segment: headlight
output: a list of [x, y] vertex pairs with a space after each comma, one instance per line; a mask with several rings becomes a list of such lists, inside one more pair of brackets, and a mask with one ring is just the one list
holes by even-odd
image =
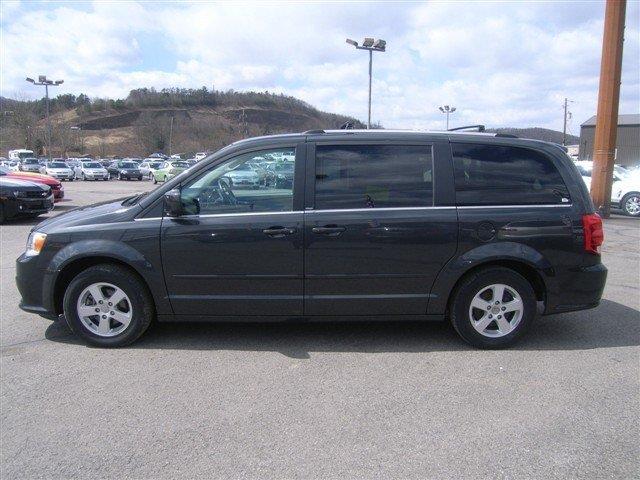
[[45, 233], [37, 232], [31, 232], [29, 236], [27, 241], [25, 255], [28, 256], [34, 256], [39, 254], [43, 247], [44, 247], [47, 235]]

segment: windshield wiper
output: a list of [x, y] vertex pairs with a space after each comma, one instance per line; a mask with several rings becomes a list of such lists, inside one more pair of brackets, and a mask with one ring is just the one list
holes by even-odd
[[142, 198], [147, 195], [148, 195], [149, 192], [143, 192], [145, 193], [138, 194], [128, 198], [123, 201], [122, 204], [124, 206], [128, 206], [132, 205], [136, 203]]

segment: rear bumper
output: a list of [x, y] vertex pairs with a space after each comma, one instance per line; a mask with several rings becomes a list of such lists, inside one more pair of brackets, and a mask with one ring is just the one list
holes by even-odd
[[565, 312], [583, 310], [593, 308], [599, 305], [606, 282], [607, 274], [607, 269], [601, 262], [599, 264], [573, 269], [558, 277], [557, 281], [553, 287], [547, 290], [547, 298], [544, 315]]

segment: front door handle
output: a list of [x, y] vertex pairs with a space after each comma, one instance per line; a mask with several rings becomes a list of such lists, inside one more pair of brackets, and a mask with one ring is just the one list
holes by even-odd
[[274, 226], [263, 230], [263, 233], [271, 237], [276, 238], [280, 238], [285, 236], [294, 234], [297, 229], [278, 226]]
[[312, 230], [313, 233], [318, 234], [329, 236], [337, 236], [341, 235], [345, 230], [346, 232], [346, 227], [342, 226], [329, 225], [321, 227], [313, 227]]

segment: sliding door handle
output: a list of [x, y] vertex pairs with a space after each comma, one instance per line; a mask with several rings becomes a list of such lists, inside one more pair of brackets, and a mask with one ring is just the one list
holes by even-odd
[[322, 235], [331, 236], [338, 236], [346, 231], [346, 227], [342, 226], [329, 225], [321, 227], [313, 227], [312, 230], [313, 233]]
[[275, 227], [271, 227], [263, 230], [263, 233], [271, 237], [276, 238], [280, 238], [285, 236], [294, 234], [296, 232], [296, 228], [290, 228], [277, 226]]

